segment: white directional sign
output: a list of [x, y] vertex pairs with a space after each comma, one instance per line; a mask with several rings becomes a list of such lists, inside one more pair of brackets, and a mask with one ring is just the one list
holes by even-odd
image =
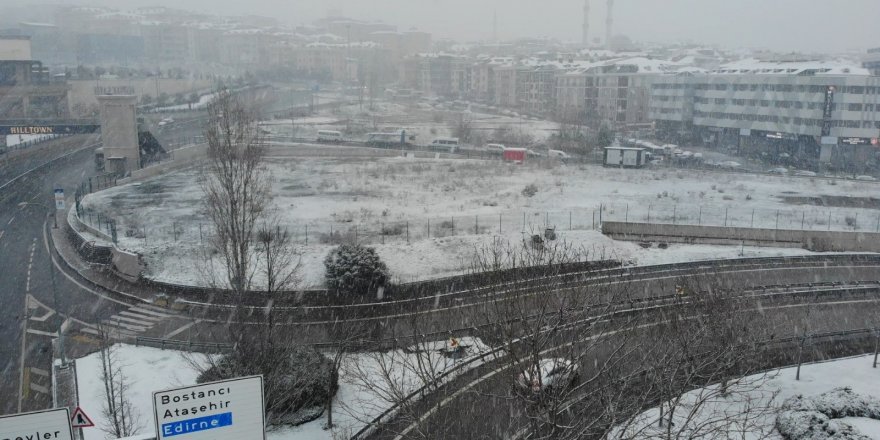
[[65, 210], [65, 199], [64, 192], [63, 188], [54, 188], [54, 198], [57, 211], [58, 210]]
[[157, 392], [153, 393], [157, 435], [157, 440], [169, 439], [180, 440], [265, 440], [264, 402], [262, 376], [252, 376]]
[[59, 408], [50, 410], [10, 415], [0, 417], [0, 439], [5, 440], [74, 440], [67, 408]]

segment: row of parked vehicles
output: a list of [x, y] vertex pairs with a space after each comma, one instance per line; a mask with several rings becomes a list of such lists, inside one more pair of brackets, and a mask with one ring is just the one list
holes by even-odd
[[[365, 145], [380, 148], [397, 148], [412, 149], [417, 148], [414, 142], [414, 136], [407, 137], [405, 130], [397, 132], [382, 132], [368, 133]], [[572, 158], [569, 154], [559, 150], [549, 149], [545, 150], [534, 147], [528, 148], [510, 148], [500, 143], [488, 143], [481, 150], [500, 156], [504, 156], [505, 151], [524, 151], [524, 157], [536, 158], [547, 157], [559, 159], [564, 161]], [[432, 151], [451, 153], [459, 152], [462, 147], [459, 138], [449, 137], [439, 137], [432, 140], [425, 148]], [[340, 143], [346, 141], [340, 131], [326, 130], [319, 130], [316, 139], [318, 143]]]

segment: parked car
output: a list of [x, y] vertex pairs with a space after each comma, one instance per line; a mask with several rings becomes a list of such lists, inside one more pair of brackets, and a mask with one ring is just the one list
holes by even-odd
[[530, 367], [518, 374], [515, 380], [516, 387], [520, 390], [535, 393], [545, 392], [551, 389], [556, 389], [569, 386], [578, 378], [578, 365], [573, 361], [563, 358], [545, 358], [539, 360], [537, 364]]
[[810, 171], [802, 170], [798, 170], [793, 173], [795, 176], [810, 177], [816, 177], [817, 173]]
[[526, 149], [526, 153], [528, 157], [534, 157], [536, 158], [545, 156], [542, 152], [530, 149]]
[[507, 148], [503, 145], [502, 144], [490, 143], [491, 144], [486, 144], [485, 149], [492, 153], [499, 154], [497, 155], [502, 155], [503, 153]]
[[875, 177], [867, 175], [860, 175], [855, 177], [856, 180], [865, 181], [876, 181], [877, 179]]
[[774, 174], [784, 175], [788, 173], [788, 169], [783, 167], [779, 167], [769, 170], [769, 173]]
[[548, 149], [548, 157], [552, 158], [556, 158], [564, 162], [569, 160], [572, 159], [571, 155], [559, 150]]

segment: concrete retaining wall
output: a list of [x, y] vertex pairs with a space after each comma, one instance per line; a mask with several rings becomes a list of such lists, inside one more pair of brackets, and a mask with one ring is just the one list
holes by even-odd
[[733, 227], [618, 222], [602, 222], [602, 232], [609, 237], [620, 240], [639, 241], [661, 241], [700, 244], [720, 244], [783, 247], [796, 247], [815, 251], [858, 252], [880, 252], [880, 234], [863, 232], [821, 231], [749, 228]]
[[142, 260], [138, 254], [121, 250], [115, 247], [113, 247], [111, 251], [112, 257], [112, 265], [119, 276], [130, 282], [137, 282], [146, 267]]
[[129, 177], [117, 180], [117, 184], [124, 184], [160, 175], [169, 171], [175, 169], [192, 164], [207, 157], [207, 144], [199, 144], [171, 151], [172, 159], [165, 162], [162, 162], [148, 167], [132, 171]]

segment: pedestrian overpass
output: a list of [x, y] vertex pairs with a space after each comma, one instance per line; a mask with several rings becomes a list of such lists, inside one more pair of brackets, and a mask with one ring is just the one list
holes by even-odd
[[95, 133], [100, 131], [101, 137], [103, 160], [108, 172], [124, 176], [137, 169], [141, 168], [159, 154], [164, 153], [164, 149], [146, 127], [138, 123], [136, 116], [136, 96], [129, 94], [119, 95], [108, 94], [96, 96], [100, 107], [100, 117], [96, 119], [44, 119], [38, 118], [16, 119], [0, 119], [0, 147], [5, 147], [7, 135], [67, 135]]

